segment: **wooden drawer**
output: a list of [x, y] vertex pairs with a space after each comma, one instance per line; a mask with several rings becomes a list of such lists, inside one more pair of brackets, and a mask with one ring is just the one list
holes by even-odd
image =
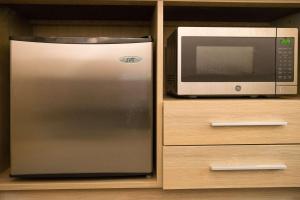
[[[267, 144], [300, 143], [300, 100], [294, 99], [233, 99], [210, 99], [208, 100], [168, 100], [164, 101], [164, 145], [196, 145], [219, 144]], [[212, 126], [212, 123], [215, 123], [216, 127]], [[217, 126], [219, 125], [228, 125], [226, 126]]]
[[230, 145], [226, 146], [165, 146], [163, 152], [163, 189], [190, 189], [213, 188], [244, 188], [267, 187], [300, 187], [300, 145]]

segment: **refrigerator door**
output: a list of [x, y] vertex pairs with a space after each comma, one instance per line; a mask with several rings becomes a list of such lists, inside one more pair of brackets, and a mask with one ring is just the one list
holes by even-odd
[[146, 174], [152, 172], [153, 118], [152, 42], [113, 44], [67, 44], [17, 41], [11, 40], [11, 176], [66, 176], [81, 175], [85, 176], [98, 174], [103, 175], [128, 174]]

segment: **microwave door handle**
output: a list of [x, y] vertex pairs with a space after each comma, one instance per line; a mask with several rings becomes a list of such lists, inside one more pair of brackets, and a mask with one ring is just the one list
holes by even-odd
[[209, 124], [213, 127], [236, 127], [253, 126], [287, 126], [288, 124], [288, 122], [284, 121], [272, 121], [268, 122], [212, 122]]

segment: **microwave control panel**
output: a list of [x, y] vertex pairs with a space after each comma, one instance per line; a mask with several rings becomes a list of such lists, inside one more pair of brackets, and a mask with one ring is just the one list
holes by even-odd
[[276, 81], [279, 82], [293, 82], [294, 80], [294, 38], [284, 38], [278, 37], [276, 43]]

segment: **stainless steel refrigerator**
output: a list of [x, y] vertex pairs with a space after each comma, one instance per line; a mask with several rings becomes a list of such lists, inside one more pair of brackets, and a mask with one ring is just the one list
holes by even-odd
[[152, 45], [151, 38], [90, 38], [20, 37], [11, 39], [11, 158], [11, 176], [20, 177], [46, 177], [50, 176], [59, 177], [90, 176], [140, 175], [152, 173], [153, 129], [153, 88]]

